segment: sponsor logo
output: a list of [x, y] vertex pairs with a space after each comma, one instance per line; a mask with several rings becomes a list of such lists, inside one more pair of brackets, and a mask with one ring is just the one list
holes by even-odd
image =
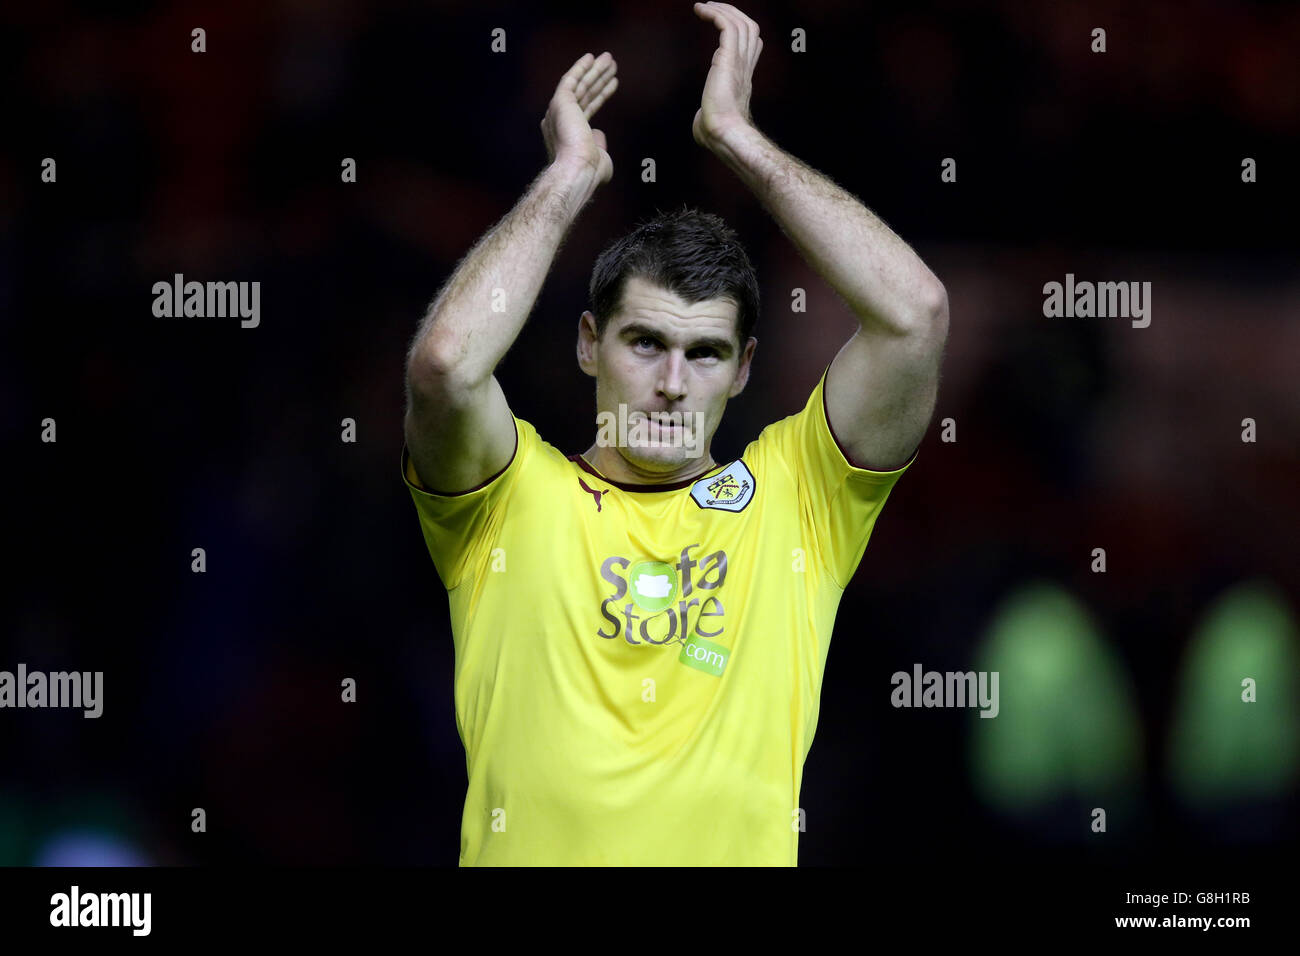
[[601, 509], [601, 497], [608, 492], [609, 489], [597, 490], [593, 489], [586, 484], [580, 476], [578, 481], [583, 490], [594, 497], [597, 512], [599, 513]]
[[678, 659], [681, 663], [710, 675], [720, 677], [728, 661], [730, 649], [706, 640], [693, 634], [684, 644]]
[[600, 612], [605, 621], [596, 631], [596, 636], [609, 640], [623, 637], [628, 643], [653, 645], [686, 644], [693, 639], [718, 639], [724, 632], [725, 609], [718, 593], [726, 578], [728, 563], [726, 551], [718, 550], [697, 560], [690, 555], [701, 544], [690, 544], [681, 550], [678, 562], [672, 564], [654, 559], [633, 559], [617, 555], [604, 559], [599, 574], [612, 587], [612, 593], [601, 602]]

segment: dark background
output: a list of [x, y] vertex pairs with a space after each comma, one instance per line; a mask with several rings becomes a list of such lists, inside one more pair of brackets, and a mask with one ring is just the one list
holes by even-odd
[[[0, 19], [7, 134], [0, 169], [0, 429], [3, 433], [8, 597], [0, 608], [0, 669], [105, 671], [105, 712], [0, 711], [0, 863], [456, 863], [466, 774], [451, 697], [453, 657], [447, 606], [400, 474], [404, 352], [426, 305], [476, 239], [507, 212], [547, 160], [538, 125], [559, 76], [584, 52], [615, 54], [621, 86], [592, 122], [606, 132], [616, 172], [578, 219], [520, 338], [497, 372], [515, 412], [567, 455], [591, 443], [594, 385], [575, 367], [574, 340], [595, 255], [640, 219], [685, 202], [719, 214], [741, 233], [764, 292], [753, 378], [715, 439], [715, 459], [735, 457], [766, 423], [798, 410], [853, 326], [852, 316], [731, 172], [692, 140], [691, 123], [718, 34], [683, 2], [604, 5], [246, 2], [7, 5]], [[884, 859], [1086, 858], [1125, 861], [1294, 846], [1298, 834], [1296, 664], [1300, 299], [1293, 192], [1300, 118], [1300, 4], [1074, 3], [742, 3], [766, 39], [755, 77], [753, 119], [775, 142], [856, 194], [910, 243], [947, 286], [952, 319], [938, 407], [917, 461], [893, 492], [839, 612], [802, 797], [808, 820], [800, 864], [861, 864]], [[1090, 706], [1059, 694], [1061, 726], [1088, 724], [1094, 705], [1131, 710], [1108, 778], [1059, 767], [1042, 801], [1010, 810], [978, 788], [974, 713], [890, 707], [893, 671], [979, 667], [1005, 606], [1034, 581], [1049, 581], [1076, 601], [1109, 676]], [[1220, 599], [1240, 586], [1263, 588], [1281, 611], [1256, 678], [1275, 724], [1260, 786], [1225, 763], [1226, 792], [1189, 791], [1172, 771], [1179, 720], [1200, 698], [1185, 686], [1196, 634]], [[190, 278], [262, 282], [262, 321], [154, 318], [151, 287], [179, 272]], [[1044, 318], [1042, 284], [1076, 278], [1153, 282], [1153, 321]], [[1017, 685], [995, 653], [1005, 716]], [[1089, 809], [1113, 805], [1105, 835], [1089, 831]], [[791, 288], [808, 290], [808, 313], [789, 313]], [[342, 678], [358, 680], [358, 704], [339, 702]], [[340, 183], [341, 158], [357, 159], [358, 182]], [[939, 182], [942, 158], [957, 158], [958, 182]], [[207, 809], [208, 833], [190, 832], [191, 808]], [[1107, 53], [1089, 52], [1094, 26], [1107, 29]], [[507, 53], [489, 52], [492, 28], [507, 30]], [[339, 441], [342, 418], [358, 421], [357, 443]], [[1107, 573], [1090, 572], [1092, 548], [1107, 549]], [[45, 156], [57, 159], [57, 184], [39, 181]], [[207, 573], [190, 572], [193, 547], [207, 549]], [[58, 443], [39, 441], [44, 417], [57, 420]], [[207, 53], [190, 52], [192, 28], [207, 30]], [[1245, 156], [1258, 161], [1258, 183], [1240, 181]], [[1257, 420], [1258, 442], [1241, 442], [1242, 418]], [[957, 442], [940, 442], [941, 419], [956, 420]], [[789, 51], [794, 28], [807, 31], [807, 53]], [[1237, 696], [1241, 674], [1232, 670], [1217, 691]], [[645, 156], [657, 160], [657, 183], [639, 178]]]

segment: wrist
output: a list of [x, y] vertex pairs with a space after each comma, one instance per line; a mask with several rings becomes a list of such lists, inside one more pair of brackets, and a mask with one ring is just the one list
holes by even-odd
[[599, 183], [599, 166], [586, 158], [571, 155], [563, 158], [558, 157], [551, 161], [546, 171], [559, 186], [575, 191], [592, 193]]
[[753, 124], [742, 119], [720, 124], [704, 131], [705, 146], [723, 161], [733, 165], [755, 150], [763, 140], [763, 136]]
[[548, 194], [553, 197], [559, 209], [570, 218], [574, 217], [592, 196], [596, 187], [596, 171], [587, 164], [571, 160], [555, 160], [546, 167], [539, 178], [539, 183]]

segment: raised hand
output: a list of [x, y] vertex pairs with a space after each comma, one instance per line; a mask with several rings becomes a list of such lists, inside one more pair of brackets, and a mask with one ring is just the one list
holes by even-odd
[[612, 177], [612, 161], [606, 149], [606, 140], [603, 131], [591, 127], [588, 121], [617, 88], [616, 63], [611, 54], [605, 52], [594, 58], [589, 52], [580, 58], [562, 77], [549, 104], [541, 126], [550, 162], [591, 167], [596, 173], [596, 185], [606, 182]]
[[702, 3], [696, 2], [693, 10], [699, 17], [714, 24], [721, 34], [704, 87], [701, 106], [695, 115], [692, 130], [696, 142], [704, 146], [735, 126], [753, 126], [749, 108], [753, 71], [762, 49], [758, 25], [733, 5], [715, 2]]

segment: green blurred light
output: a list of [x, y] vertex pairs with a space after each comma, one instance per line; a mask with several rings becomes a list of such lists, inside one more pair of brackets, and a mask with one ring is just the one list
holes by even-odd
[[[1297, 624], [1281, 595], [1272, 585], [1259, 581], [1242, 584], [1223, 595], [1204, 616], [1188, 648], [1180, 683], [1171, 735], [1169, 771], [1173, 789], [1187, 804], [1203, 809], [1283, 796], [1296, 785], [1300, 758], [1300, 653], [1297, 649]], [[1243, 678], [1255, 680], [1255, 703], [1243, 702]]]
[[979, 669], [1000, 672], [1000, 712], [997, 718], [972, 720], [972, 767], [975, 790], [986, 803], [1015, 816], [1074, 797], [1087, 806], [1114, 808], [1126, 804], [1139, 777], [1142, 735], [1131, 683], [1121, 661], [1103, 640], [1084, 607], [1061, 588], [1049, 582], [1032, 582], [1005, 600], [991, 620], [979, 657]]

